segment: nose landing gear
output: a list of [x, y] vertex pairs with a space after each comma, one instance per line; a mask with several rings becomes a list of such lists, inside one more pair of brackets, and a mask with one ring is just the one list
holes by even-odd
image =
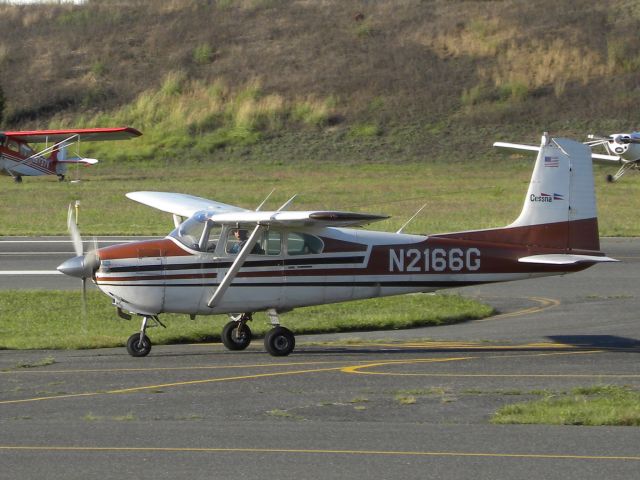
[[[157, 326], [166, 327], [159, 319], [156, 315], [149, 316], [143, 315], [140, 332], [132, 335], [128, 339], [126, 348], [129, 354], [134, 357], [142, 357], [146, 356], [150, 353], [152, 345], [150, 340], [146, 335], [146, 329]], [[148, 320], [151, 320], [155, 323], [152, 325], [148, 325]]]

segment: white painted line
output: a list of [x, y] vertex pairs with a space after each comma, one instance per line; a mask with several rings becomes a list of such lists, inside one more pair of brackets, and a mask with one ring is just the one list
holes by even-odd
[[27, 255], [31, 256], [32, 255], [74, 255], [74, 251], [61, 251], [57, 252], [0, 252], [0, 255], [23, 255], [23, 256]]
[[29, 275], [58, 275], [63, 273], [56, 270], [38, 270], [16, 271], [11, 271], [7, 270], [5, 271], [0, 271], [0, 275], [14, 276]]

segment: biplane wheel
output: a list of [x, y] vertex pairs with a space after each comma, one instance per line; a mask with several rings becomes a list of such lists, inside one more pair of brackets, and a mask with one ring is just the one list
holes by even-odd
[[606, 175], [606, 180], [608, 183], [612, 183], [614, 180], [612, 175], [611, 174], [607, 174], [609, 175]]
[[65, 179], [65, 175], [61, 174], [58, 175], [58, 180], [59, 182], [63, 182]]
[[243, 350], [247, 348], [251, 341], [251, 331], [248, 325], [245, 324], [238, 328], [239, 324], [235, 321], [230, 321], [223, 328], [221, 336], [222, 341], [226, 348], [230, 350]]
[[142, 338], [142, 342], [140, 342], [141, 333], [135, 333], [128, 338], [127, 345], [127, 350], [130, 355], [134, 357], [143, 357], [149, 354], [151, 350], [151, 343], [149, 338], [145, 334]]
[[15, 183], [22, 183], [22, 177], [18, 175], [19, 176], [14, 176], [13, 178]]
[[275, 356], [287, 356], [295, 349], [295, 338], [293, 333], [285, 327], [278, 326], [268, 331], [264, 339], [265, 348], [270, 355]]

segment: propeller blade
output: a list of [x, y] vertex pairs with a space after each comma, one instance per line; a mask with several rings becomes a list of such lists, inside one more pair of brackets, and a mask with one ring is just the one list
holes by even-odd
[[81, 236], [78, 228], [75, 222], [74, 217], [74, 204], [69, 204], [67, 224], [68, 229], [74, 248], [74, 250], [77, 256], [83, 255], [83, 245]]

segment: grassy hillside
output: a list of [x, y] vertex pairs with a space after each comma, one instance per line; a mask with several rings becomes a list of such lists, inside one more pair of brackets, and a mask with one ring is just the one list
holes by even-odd
[[[27, 179], [22, 187], [4, 182], [0, 215], [1, 234], [64, 231], [64, 203], [78, 196], [96, 212], [86, 227], [94, 234], [141, 228], [152, 234], [165, 229], [164, 218], [145, 223], [140, 208], [126, 206], [123, 192], [144, 188], [176, 189], [247, 206], [256, 205], [273, 186], [282, 187], [282, 197], [303, 189], [302, 206], [372, 210], [405, 216], [428, 200], [434, 205], [429, 223], [415, 225], [417, 232], [500, 225], [513, 219], [519, 208], [532, 164], [490, 151], [494, 140], [538, 142], [542, 130], [583, 139], [587, 133], [608, 133], [639, 128], [640, 15], [629, 0], [599, 2], [404, 0], [356, 1], [328, 0], [106, 1], [74, 5], [0, 5], [0, 83], [6, 98], [3, 127], [24, 129], [61, 126], [133, 125], [145, 135], [130, 142], [83, 145], [82, 153], [99, 157], [103, 163], [84, 176], [92, 181], [76, 188], [58, 185], [50, 179]], [[603, 231], [607, 234], [640, 234], [632, 216], [640, 180], [629, 174], [622, 183], [600, 194]], [[34, 214], [18, 226], [13, 218], [18, 203]], [[356, 183], [361, 192], [348, 197], [354, 176], [374, 179]], [[133, 227], [122, 225], [124, 211], [134, 215]], [[251, 195], [237, 192], [236, 175]]]

